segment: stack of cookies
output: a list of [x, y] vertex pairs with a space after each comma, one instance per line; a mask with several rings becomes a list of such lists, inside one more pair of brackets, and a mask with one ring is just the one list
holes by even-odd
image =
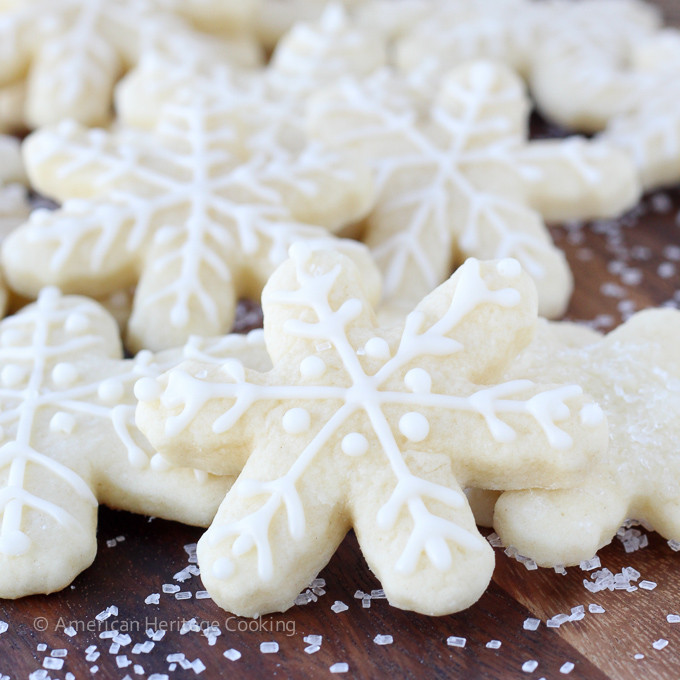
[[[351, 528], [391, 605], [433, 616], [469, 607], [485, 592], [494, 568], [493, 551], [476, 524], [492, 524], [502, 541], [542, 566], [575, 565], [609, 543], [626, 518], [643, 520], [668, 539], [680, 540], [680, 465], [674, 452], [680, 409], [680, 313], [672, 308], [642, 311], [607, 336], [562, 321], [575, 280], [545, 223], [618, 217], [637, 204], [643, 191], [680, 182], [680, 33], [662, 27], [658, 13], [640, 0], [362, 0], [327, 5], [313, 0], [31, 0], [5, 3], [0, 10], [0, 129], [12, 136], [0, 137], [0, 226], [2, 230], [2, 306], [12, 312], [0, 324], [0, 598], [61, 590], [95, 559], [97, 504], [209, 527], [197, 546], [202, 578], [210, 597], [227, 611], [246, 616], [286, 610], [325, 566]], [[263, 330], [231, 335], [241, 298], [262, 302]], [[534, 104], [546, 119], [575, 132], [538, 140], [529, 133]]]

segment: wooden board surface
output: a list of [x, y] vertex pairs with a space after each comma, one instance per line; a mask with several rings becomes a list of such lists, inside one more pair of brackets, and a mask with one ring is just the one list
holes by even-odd
[[[17, 680], [49, 665], [62, 667], [45, 670], [53, 678], [101, 678], [148, 677], [155, 673], [174, 678], [209, 677], [329, 677], [331, 665], [346, 662], [350, 670], [342, 677], [553, 678], [623, 679], [654, 678], [674, 680], [680, 677], [680, 623], [670, 623], [666, 616], [680, 613], [680, 557], [660, 537], [637, 526], [650, 545], [628, 554], [618, 539], [599, 553], [602, 566], [616, 573], [629, 566], [640, 572], [640, 579], [656, 583], [655, 589], [591, 593], [582, 585], [591, 573], [574, 566], [564, 576], [547, 569], [530, 570], [498, 549], [494, 581], [480, 601], [466, 612], [432, 619], [391, 608], [384, 599], [372, 599], [368, 608], [354, 595], [357, 590], [368, 592], [379, 587], [363, 562], [354, 537], [350, 535], [321, 576], [327, 582], [317, 600], [279, 615], [253, 620], [233, 618], [200, 595], [200, 578], [192, 576], [182, 583], [172, 577], [190, 564], [184, 546], [197, 540], [201, 531], [177, 524], [101, 509], [98, 554], [95, 564], [62, 593], [0, 603], [0, 620], [9, 625], [0, 635], [0, 676]], [[554, 227], [555, 240], [567, 252], [577, 283], [568, 318], [593, 321], [602, 331], [615, 327], [627, 313], [653, 305], [680, 303], [680, 189], [651, 194], [630, 216], [614, 222]], [[548, 629], [546, 620], [584, 605], [585, 617]], [[310, 654], [304, 652], [308, 635], [323, 635], [320, 651]], [[280, 646], [277, 653], [261, 653], [260, 643], [275, 641]], [[176, 585], [188, 600], [163, 591], [163, 584]], [[524, 629], [525, 619], [535, 617], [542, 621], [535, 631]], [[670, 17], [680, 12], [677, 0], [665, 0]], [[373, 641], [377, 635], [393, 635], [393, 644], [379, 645]], [[447, 646], [449, 636], [466, 638], [465, 647]], [[347, 611], [335, 614], [330, 608], [336, 600], [349, 605]], [[237, 649], [242, 657], [234, 662], [222, 655], [226, 650]], [[162, 639], [150, 640], [147, 630], [166, 631]], [[146, 597], [158, 592], [159, 604], [145, 604]], [[148, 652], [134, 647], [146, 642], [155, 642]], [[533, 671], [521, 670], [531, 660], [539, 663]], [[493, 639], [502, 642], [498, 650], [485, 646]], [[604, 613], [590, 613], [590, 604], [602, 606]], [[111, 607], [118, 608], [107, 618], [97, 615]], [[204, 634], [211, 626], [220, 633], [217, 637]], [[662, 650], [653, 646], [661, 639], [669, 642]], [[564, 663], [575, 664], [568, 675]]]

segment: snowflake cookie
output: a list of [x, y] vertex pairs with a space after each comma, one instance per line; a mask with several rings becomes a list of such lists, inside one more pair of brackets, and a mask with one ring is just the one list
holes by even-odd
[[0, 323], [0, 516], [0, 597], [11, 598], [63, 588], [95, 558], [98, 502], [117, 508], [202, 525], [208, 525], [233, 479], [213, 477], [197, 471], [174, 467], [153, 451], [134, 424], [134, 384], [139, 378], [157, 375], [188, 357], [217, 363], [241, 359], [248, 365], [266, 369], [269, 362], [259, 332], [250, 337], [230, 336], [212, 341], [193, 339], [183, 348], [155, 356], [143, 351], [135, 359], [123, 360], [117, 325], [101, 306], [85, 297], [62, 297], [56, 289], [46, 288], [36, 302]]
[[[335, 230], [365, 215], [373, 197], [370, 171], [359, 163], [311, 146], [282, 158], [263, 149], [256, 154], [246, 148], [248, 135], [241, 132], [248, 124], [220, 99], [198, 98], [188, 95], [167, 105], [152, 134], [125, 129], [115, 132], [85, 129], [71, 121], [36, 132], [23, 143], [29, 178], [38, 190], [65, 203], [58, 211], [34, 211], [29, 220], [3, 243], [3, 261], [9, 285], [23, 295], [34, 296], [43, 285], [55, 285], [66, 292], [101, 297], [138, 283], [126, 340], [130, 349], [159, 349], [182, 344], [191, 333], [207, 336], [226, 332], [231, 326], [238, 296], [257, 297], [268, 275], [285, 256], [290, 244], [299, 239], [331, 239], [327, 229]], [[337, 246], [367, 258], [355, 244], [337, 242]]]
[[[200, 32], [195, 26], [221, 32], [243, 27], [255, 10], [252, 0], [64, 0], [9, 0], [0, 8], [0, 85], [16, 88], [26, 80], [25, 123], [30, 127], [54, 123], [65, 118], [73, 118], [87, 124], [100, 124], [109, 120], [113, 86], [120, 75], [139, 59], [141, 54], [149, 50], [185, 53], [198, 52], [225, 59], [234, 54], [249, 59], [249, 52], [240, 48], [230, 49], [229, 45]], [[0, 129], [6, 129], [16, 121], [0, 121]]]
[[643, 186], [647, 190], [680, 182], [680, 31], [668, 29], [657, 34], [636, 48], [632, 58], [638, 83], [634, 99], [624, 111], [612, 117], [603, 133], [598, 137], [629, 152], [634, 160], [640, 174]]
[[519, 78], [505, 66], [489, 62], [472, 62], [453, 70], [443, 80], [435, 103], [423, 107], [403, 80], [384, 71], [362, 82], [349, 80], [319, 95], [311, 104], [312, 127], [320, 138], [345, 149], [355, 149], [372, 160], [378, 193], [376, 206], [368, 217], [365, 239], [385, 276], [385, 304], [408, 305], [424, 295], [449, 275], [455, 264], [470, 256], [489, 258], [516, 257], [539, 285], [539, 309], [543, 316], [558, 316], [564, 311], [573, 285], [565, 255], [554, 246], [540, 214], [549, 220], [614, 215], [637, 202], [640, 193], [632, 162], [622, 151], [581, 139], [526, 141], [529, 103]]
[[433, 71], [441, 73], [468, 60], [484, 58], [502, 61], [524, 75], [528, 71], [537, 25], [537, 14], [536, 4], [530, 0], [495, 0], [491, 2], [478, 2], [474, 0], [449, 0], [443, 3], [438, 0], [412, 0], [408, 2], [395, 3], [397, 8], [389, 10], [385, 2], [378, 5], [383, 12], [393, 15], [403, 14], [412, 20], [406, 29], [400, 31], [393, 49], [395, 65], [404, 72]]
[[660, 26], [660, 13], [654, 5], [638, 0], [583, 0], [576, 2], [565, 0], [552, 0], [541, 7], [544, 24], [550, 28], [534, 41], [529, 80], [532, 94], [540, 110], [549, 118], [569, 128], [592, 132], [603, 129], [612, 117], [626, 111], [638, 96], [640, 76], [635, 72], [635, 61], [632, 57], [637, 46], [653, 36]]
[[362, 78], [384, 66], [387, 60], [386, 48], [373, 31], [355, 26], [340, 5], [330, 5], [316, 23], [300, 23], [278, 43], [267, 68], [249, 71], [233, 69], [224, 63], [188, 58], [184, 55], [149, 54], [122, 80], [117, 89], [116, 103], [119, 114], [127, 124], [146, 129], [153, 127], [163, 106], [185, 90], [198, 96], [207, 92], [221, 96], [224, 106], [231, 106], [248, 129], [244, 131], [249, 148], [297, 154], [302, 147], [308, 144], [305, 122], [305, 105], [309, 96], [324, 87], [350, 75]]
[[325, 565], [352, 526], [368, 563], [393, 605], [439, 616], [471, 605], [486, 589], [493, 567], [493, 552], [478, 532], [461, 488], [475, 480], [486, 488], [560, 487], [578, 483], [584, 466], [606, 443], [606, 420], [576, 385], [543, 385], [524, 380], [497, 383], [499, 372], [529, 340], [536, 320], [536, 290], [515, 259], [484, 263], [469, 259], [450, 280], [426, 297], [400, 328], [378, 329], [360, 272], [349, 258], [333, 251], [312, 251], [302, 242], [291, 248], [291, 259], [274, 272], [263, 293], [265, 340], [274, 368], [266, 373], [248, 370], [234, 361], [218, 367], [186, 362], [159, 379], [137, 383], [137, 423], [161, 453], [177, 461], [184, 459], [220, 475], [243, 471], [198, 547], [203, 581], [214, 600], [227, 610], [247, 616], [288, 609], [299, 592]]
[[680, 540], [680, 458], [678, 451], [680, 400], [680, 353], [677, 342], [680, 332], [680, 312], [671, 308], [641, 311], [607, 336], [598, 338], [590, 331], [576, 339], [573, 335], [565, 342], [561, 326], [542, 326], [533, 341], [506, 375], [507, 380], [517, 376], [560, 381], [566, 378], [576, 381], [600, 403], [609, 421], [609, 447], [594, 461], [585, 482], [575, 489], [513, 491], [502, 494], [495, 507], [494, 526], [506, 545], [512, 545], [542, 566], [577, 564], [593, 556], [597, 550], [611, 541], [626, 518], [642, 520], [668, 539]]
[[312, 22], [320, 18], [328, 8], [338, 8], [360, 6], [365, 3], [365, 0], [346, 0], [331, 2], [327, 0], [260, 0], [255, 20], [255, 31], [257, 36], [266, 47], [273, 47], [292, 30], [296, 29], [300, 24]]

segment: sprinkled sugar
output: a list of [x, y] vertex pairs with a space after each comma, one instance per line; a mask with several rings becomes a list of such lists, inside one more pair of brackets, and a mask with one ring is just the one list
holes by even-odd
[[502, 642], [494, 639], [486, 643], [486, 648], [493, 649], [498, 649], [502, 646]]
[[263, 654], [278, 653], [279, 649], [279, 643], [272, 641], [268, 642], [262, 642], [260, 645], [260, 652]]
[[534, 660], [529, 660], [525, 662], [524, 662], [522, 666], [522, 671], [526, 673], [531, 673], [539, 666], [538, 661]]
[[392, 635], [376, 635], [373, 641], [377, 645], [389, 645], [393, 644], [393, 639]]
[[449, 636], [446, 641], [447, 645], [453, 647], [462, 648], [466, 646], [466, 639], [467, 638], [463, 637]]
[[340, 601], [335, 601], [331, 608], [332, 611], [337, 614], [348, 610], [349, 608], [346, 604]]
[[600, 559], [597, 555], [589, 560], [582, 561], [579, 566], [580, 566], [581, 570], [588, 571], [598, 568], [602, 565]]
[[560, 673], [565, 674], [569, 674], [574, 669], [575, 665], [574, 663], [570, 662], [565, 662], [560, 668]]
[[227, 650], [223, 654], [224, 657], [231, 661], [236, 661], [240, 659], [242, 655], [238, 650], [232, 648]]
[[527, 618], [523, 623], [523, 629], [533, 631], [537, 630], [540, 624], [540, 619], [534, 618]]
[[668, 640], [664, 639], [665, 638], [661, 638], [652, 643], [652, 647], [657, 650], [660, 650], [665, 648], [669, 644]]
[[347, 673], [349, 670], [349, 665], [344, 662], [336, 663], [329, 667], [329, 671], [332, 673]]

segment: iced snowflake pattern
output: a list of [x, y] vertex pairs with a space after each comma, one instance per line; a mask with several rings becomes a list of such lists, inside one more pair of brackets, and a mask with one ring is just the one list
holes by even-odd
[[[116, 80], [147, 51], [200, 53], [226, 59], [233, 50], [194, 27], [222, 30], [245, 25], [251, 18], [254, 5], [250, 0], [180, 0], [31, 0], [12, 4], [0, 13], [0, 80], [16, 89], [28, 70], [24, 121], [31, 126], [45, 125], [70, 117], [87, 124], [101, 124], [110, 118], [112, 91]], [[17, 122], [0, 120], [0, 127]]]
[[[544, 387], [525, 380], [476, 386], [473, 377], [484, 375], [492, 382], [496, 363], [511, 358], [514, 345], [533, 323], [532, 285], [515, 259], [485, 264], [472, 259], [409, 315], [400, 333], [376, 329], [355, 271], [340, 254], [311, 251], [298, 243], [291, 251], [292, 260], [276, 271], [263, 293], [266, 341], [275, 369], [263, 375], [226, 363], [216, 372], [198, 364], [179, 366], [157, 381], [143, 381], [136, 421], [160, 452], [179, 460], [185, 455], [214, 472], [226, 472], [244, 450], [251, 454], [240, 477], [199, 546], [204, 582], [218, 604], [242, 616], [285, 608], [325, 564], [348, 529], [353, 525], [367, 560], [394, 604], [431, 613], [453, 612], [475, 601], [487, 585], [494, 561], [484, 540], [479, 536], [459, 485], [481, 476], [498, 488], [552, 484], [576, 474], [580, 463], [606, 442], [606, 429], [596, 406], [585, 402], [578, 385]], [[480, 338], [477, 332], [481, 316], [503, 330], [501, 339], [489, 327]], [[541, 464], [531, 464], [531, 442], [536, 445]], [[438, 580], [436, 593], [427, 592], [427, 577]], [[586, 445], [578, 437], [588, 432]]]
[[134, 383], [142, 377], [154, 376], [191, 356], [206, 362], [240, 357], [255, 366], [266, 367], [259, 357], [266, 356], [259, 336], [207, 340], [193, 339], [185, 347], [155, 356], [144, 351], [134, 359], [123, 360], [117, 325], [96, 302], [80, 297], [62, 297], [55, 288], [43, 289], [37, 303], [0, 322], [0, 468], [4, 476], [0, 496], [0, 536], [0, 596], [13, 597], [62, 588], [93, 559], [96, 546], [96, 518], [98, 501], [119, 508], [202, 524], [208, 522], [232, 480], [212, 478], [201, 471], [175, 467], [155, 453], [134, 424]]
[[33, 183], [43, 192], [65, 202], [60, 210], [38, 211], [4, 243], [4, 262], [11, 287], [33, 296], [42, 285], [56, 285], [67, 292], [103, 296], [138, 283], [128, 331], [129, 347], [157, 349], [182, 344], [190, 334], [213, 335], [230, 330], [238, 296], [257, 296], [269, 273], [285, 258], [288, 246], [298, 239], [330, 239], [327, 229], [340, 227], [367, 212], [372, 195], [369, 172], [335, 154], [303, 149], [294, 157], [280, 158], [276, 152], [253, 154], [243, 148], [242, 124], [221, 98], [187, 98], [167, 105], [153, 135], [130, 130], [108, 133], [101, 130], [86, 130], [71, 121], [33, 134], [25, 143], [28, 171]]
[[639, 190], [632, 162], [618, 150], [576, 138], [535, 142], [526, 142], [528, 103], [520, 79], [505, 67], [487, 62], [473, 62], [456, 69], [444, 78], [434, 105], [425, 104], [406, 81], [384, 72], [362, 82], [348, 81], [319, 95], [312, 107], [313, 126], [320, 137], [343, 148], [354, 148], [367, 155], [373, 163], [379, 194], [376, 207], [369, 217], [365, 241], [371, 248], [385, 276], [385, 297], [388, 304], [414, 303], [448, 276], [454, 264], [469, 256], [488, 258], [516, 257], [539, 285], [540, 312], [546, 317], [562, 314], [571, 292], [571, 276], [565, 257], [553, 244], [540, 214], [532, 206], [548, 218], [561, 219], [615, 213], [637, 201]]

